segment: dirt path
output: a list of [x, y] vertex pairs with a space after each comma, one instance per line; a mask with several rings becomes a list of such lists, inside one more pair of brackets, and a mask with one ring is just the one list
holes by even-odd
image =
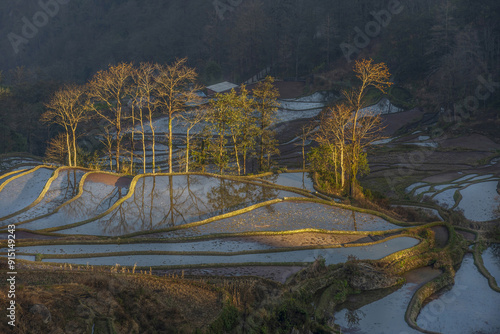
[[184, 275], [197, 276], [224, 276], [228, 277], [249, 276], [255, 276], [264, 278], [283, 283], [292, 275], [303, 269], [303, 267], [297, 266], [244, 266], [240, 267], [205, 268], [194, 269], [176, 270], [155, 271], [154, 273], [158, 275], [172, 275], [181, 276], [184, 271]]
[[125, 188], [129, 187], [132, 180], [132, 178], [126, 177], [117, 176], [109, 174], [101, 173], [93, 173], [88, 176], [85, 181], [87, 182], [102, 183], [108, 185], [112, 185], [118, 187]]
[[257, 242], [266, 245], [278, 248], [291, 247], [318, 246], [324, 246], [345, 244], [359, 241], [365, 238], [365, 236], [353, 235], [330, 234], [316, 233], [297, 233], [299, 234], [294, 234], [270, 236], [256, 236], [237, 238], [231, 238], [231, 240]]

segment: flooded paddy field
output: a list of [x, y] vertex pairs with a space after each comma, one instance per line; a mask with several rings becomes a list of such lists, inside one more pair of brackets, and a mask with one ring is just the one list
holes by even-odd
[[453, 287], [434, 296], [432, 301], [423, 307], [417, 319], [417, 325], [426, 330], [443, 333], [496, 333], [500, 332], [500, 317], [498, 317], [498, 311], [500, 308], [500, 293], [492, 291], [488, 285], [487, 279], [481, 275], [475, 266], [472, 255], [465, 256], [461, 266], [457, 272], [455, 278], [455, 283]]
[[[52, 258], [48, 256], [42, 261], [61, 263], [70, 263], [78, 265], [106, 265], [111, 266], [117, 264], [124, 266], [134, 266], [135, 263], [139, 266], [170, 266], [220, 264], [265, 263], [302, 263], [313, 262], [320, 256], [325, 259], [327, 265], [345, 262], [349, 256], [355, 256], [362, 259], [379, 259], [398, 251], [412, 247], [418, 244], [418, 240], [413, 238], [403, 237], [399, 237], [377, 244], [366, 246], [334, 248], [309, 249], [305, 250], [265, 252], [232, 255], [228, 252], [218, 255], [201, 255], [198, 253], [190, 254], [174, 255], [166, 253], [162, 255], [149, 254], [145, 255], [125, 255], [113, 254], [113, 256], [108, 256], [104, 253], [95, 254], [95, 257]], [[34, 260], [34, 256], [18, 255], [23, 259]], [[134, 247], [129, 245], [130, 249]], [[168, 247], [171, 245], [167, 245], [163, 247]]]
[[15, 177], [11, 178], [1, 185], [0, 198], [0, 218], [10, 215], [29, 206], [31, 204], [39, 197], [47, 182], [53, 174], [53, 170], [48, 168], [38, 168], [21, 173]]

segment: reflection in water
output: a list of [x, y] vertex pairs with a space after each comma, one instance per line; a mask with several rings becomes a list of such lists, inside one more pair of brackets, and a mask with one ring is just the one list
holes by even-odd
[[98, 182], [89, 181], [85, 181], [82, 194], [73, 201], [61, 207], [58, 212], [43, 218], [38, 219], [22, 225], [23, 228], [37, 230], [66, 225], [89, 219], [106, 211], [118, 200], [124, 196], [128, 192], [128, 188], [114, 186]]
[[287, 172], [285, 173], [275, 174], [263, 177], [261, 178], [263, 179], [279, 185], [294, 187], [300, 188], [304, 190], [311, 191], [315, 191], [314, 184], [311, 173], [303, 172]]
[[424, 267], [403, 274], [407, 282], [402, 286], [396, 286], [386, 289], [366, 291], [358, 295], [351, 295], [346, 302], [337, 306], [337, 311], [335, 314], [335, 323], [341, 327], [343, 333], [371, 334], [372, 333], [420, 333], [408, 326], [404, 319], [407, 307], [413, 295], [422, 285], [440, 275], [442, 271]]
[[358, 325], [359, 325], [361, 319], [362, 319], [367, 316], [366, 315], [362, 310], [358, 310], [354, 309], [350, 310], [348, 309], [345, 314], [345, 319], [347, 322], [348, 327], [354, 327]]
[[436, 297], [423, 307], [417, 319], [417, 324], [422, 328], [431, 331], [436, 331], [444, 333], [500, 333], [500, 317], [498, 317], [498, 311], [500, 308], [500, 294], [494, 291], [489, 287], [487, 279], [478, 272], [471, 254], [466, 254], [463, 260], [460, 268], [456, 273], [454, 280], [454, 285], [448, 290], [438, 293]]
[[500, 284], [500, 244], [494, 243], [489, 246], [482, 254], [482, 258], [485, 266], [489, 273], [496, 279], [497, 285]]
[[41, 202], [25, 212], [19, 214], [12, 218], [5, 221], [3, 225], [11, 224], [33, 219], [39, 216], [45, 215], [50, 213], [65, 202], [77, 195], [79, 188], [79, 184], [80, 180], [84, 174], [84, 172], [76, 169], [66, 169], [60, 171], [56, 179], [51, 184]]
[[276, 189], [248, 183], [219, 178], [195, 175], [173, 175], [168, 176], [144, 176], [137, 182], [133, 196], [125, 201], [115, 210], [105, 217], [94, 222], [64, 231], [62, 233], [79, 234], [108, 235], [119, 235], [141, 231], [148, 231], [176, 226], [205, 219], [242, 208], [257, 203], [277, 198], [280, 191]]
[[4, 217], [14, 213], [25, 208], [31, 204], [36, 200], [54, 171], [51, 169], [45, 168], [41, 168], [34, 171], [31, 171], [24, 175], [12, 180], [10, 180], [0, 192], [0, 217]]
[[[212, 222], [204, 225], [176, 231], [161, 235], [165, 237], [179, 237], [198, 236], [216, 233], [237, 233], [255, 231], [288, 231], [309, 228], [329, 230], [360, 231], [375, 231], [382, 230], [399, 229], [399, 226], [392, 224], [381, 218], [368, 214], [356, 212], [353, 214], [352, 210], [316, 203], [295, 201], [285, 201], [264, 206], [242, 214]], [[278, 197], [285, 197], [293, 196], [293, 193], [288, 193], [280, 190]]]
[[495, 261], [500, 267], [500, 244], [498, 243], [493, 243], [495, 244], [491, 244], [490, 247], [492, 253], [495, 259]]

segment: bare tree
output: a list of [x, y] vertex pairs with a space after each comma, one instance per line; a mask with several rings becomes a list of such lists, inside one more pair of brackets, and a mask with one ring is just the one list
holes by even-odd
[[50, 161], [58, 163], [63, 164], [68, 154], [67, 135], [64, 133], [59, 133], [56, 137], [51, 139], [48, 143], [48, 145], [45, 153], [45, 157]]
[[77, 148], [76, 144], [77, 134], [77, 129], [79, 124], [88, 118], [87, 108], [85, 104], [85, 93], [86, 91], [84, 87], [75, 85], [65, 85], [62, 89], [56, 92], [51, 100], [46, 106], [48, 110], [41, 116], [41, 122], [52, 123], [60, 125], [65, 128], [66, 141], [68, 156], [68, 162], [69, 166], [77, 166]]
[[305, 170], [306, 168], [306, 160], [305, 147], [307, 142], [311, 137], [313, 131], [316, 127], [317, 125], [313, 122], [308, 122], [301, 127], [301, 132], [299, 136], [299, 137], [301, 141], [299, 145], [301, 146], [302, 156], [302, 169]]
[[115, 66], [110, 66], [108, 70], [102, 70], [95, 74], [90, 83], [89, 95], [91, 99], [90, 105], [93, 111], [100, 117], [108, 122], [116, 131], [116, 151], [115, 156], [116, 166], [116, 170], [120, 172], [120, 161], [121, 143], [124, 135], [122, 129], [125, 124], [124, 106], [129, 93], [129, 87], [133, 70], [132, 64], [126, 63], [121, 63]]
[[199, 107], [195, 107], [197, 108], [192, 108], [184, 113], [181, 117], [186, 125], [186, 140], [185, 163], [185, 172], [188, 173], [189, 171], [190, 149], [190, 132], [194, 127], [202, 122], [207, 119], [207, 113], [205, 108]]
[[154, 97], [156, 90], [155, 74], [156, 70], [154, 65], [147, 63], [140, 63], [139, 68], [134, 71], [134, 82], [137, 93], [137, 97], [136, 104], [139, 108], [139, 120], [141, 128], [141, 132], [143, 153], [143, 172], [146, 173], [146, 143], [144, 122], [147, 121], [151, 132], [152, 150], [152, 170], [154, 174], [156, 170], [155, 157], [155, 147], [156, 141], [155, 132], [155, 128], [153, 124], [153, 116], [158, 105], [157, 101]]
[[172, 121], [188, 108], [196, 105], [200, 98], [196, 92], [200, 88], [196, 85], [197, 75], [195, 69], [191, 68], [186, 65], [188, 59], [184, 58], [175, 61], [172, 65], [157, 66], [158, 74], [156, 78], [157, 88], [158, 105], [168, 117], [168, 128], [169, 126], [168, 137], [169, 173], [173, 173], [173, 163], [172, 159], [173, 145]]
[[357, 133], [359, 128], [358, 123], [360, 117], [359, 112], [367, 106], [365, 97], [369, 87], [374, 87], [384, 93], [393, 84], [389, 82], [390, 74], [387, 66], [383, 63], [373, 63], [373, 59], [362, 59], [355, 61], [354, 69], [353, 69], [357, 78], [362, 82], [358, 87], [343, 91], [342, 93], [347, 100], [349, 106], [353, 111], [352, 132], [351, 137], [352, 142], [351, 163], [351, 195], [353, 194], [358, 170], [358, 164], [359, 150], [360, 144], [356, 142], [360, 137]]

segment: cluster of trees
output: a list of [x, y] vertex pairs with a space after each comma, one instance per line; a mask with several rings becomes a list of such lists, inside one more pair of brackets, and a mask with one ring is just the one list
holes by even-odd
[[[45, 151], [45, 143], [52, 135], [38, 120], [47, 102], [62, 83], [72, 81], [81, 84], [89, 81], [97, 71], [122, 62], [146, 62], [169, 63], [180, 57], [189, 57], [189, 66], [198, 69], [200, 83], [210, 84], [224, 79], [239, 83], [270, 67], [273, 77], [309, 79], [312, 72], [328, 78], [329, 88], [342, 87], [341, 83], [349, 80], [350, 65], [339, 47], [342, 43], [355, 43], [357, 32], [375, 19], [373, 14], [387, 9], [393, 0], [279, 0], [273, 1], [251, 0], [239, 1], [219, 0], [232, 8], [219, 16], [213, 1], [197, 0], [187, 1], [181, 0], [163, 1], [111, 0], [100, 1], [71, 2], [60, 7], [57, 15], [20, 46], [24, 49], [16, 54], [8, 38], [0, 39], [0, 49], [4, 50], [0, 67], [5, 72], [3, 85], [8, 85], [8, 94], [0, 94], [0, 152], [25, 151], [38, 155]], [[399, 0], [404, 10], [391, 19], [358, 55], [385, 60], [399, 86], [406, 88], [426, 110], [439, 112], [442, 108], [453, 110], [456, 102], [465, 96], [474, 95], [478, 84], [478, 75], [497, 83], [500, 73], [500, 2], [493, 0]], [[22, 35], [26, 19], [32, 21], [33, 16], [42, 10], [38, 1], [30, 2], [0, 1], [0, 35], [7, 36], [11, 33]], [[484, 108], [499, 102], [500, 94], [494, 94], [480, 106]]]
[[[98, 131], [92, 134], [101, 138], [109, 159], [110, 170], [134, 172], [137, 159], [135, 155], [137, 136], [142, 150], [142, 172], [147, 172], [147, 152], [151, 149], [151, 171], [156, 172], [156, 131], [153, 118], [162, 113], [168, 119], [167, 146], [169, 173], [174, 172], [174, 163], [185, 166], [185, 172], [189, 171], [191, 160], [202, 170], [210, 164], [216, 165], [221, 173], [235, 163], [237, 174], [246, 173], [247, 157], [258, 155], [259, 169], [269, 168], [271, 155], [275, 154], [277, 142], [271, 127], [277, 107], [278, 91], [273, 85], [274, 78], [269, 77], [255, 86], [251, 97], [245, 86], [226, 94], [217, 94], [207, 105], [203, 103], [199, 94], [201, 87], [197, 83], [197, 72], [188, 65], [185, 58], [168, 65], [142, 63], [138, 66], [128, 63], [121, 63], [96, 73], [86, 85], [67, 84], [58, 90], [46, 105], [47, 110], [40, 119], [45, 123], [56, 124], [64, 131], [50, 141], [47, 151], [48, 158], [61, 161], [63, 157], [69, 166], [76, 166], [80, 164], [78, 157], [81, 150], [78, 146], [78, 138], [83, 135], [82, 124], [88, 132], [90, 119], [96, 121]], [[177, 157], [183, 161], [174, 161], [174, 137], [173, 124], [176, 119], [186, 125], [185, 152]], [[192, 146], [190, 131], [199, 123], [204, 124], [204, 130], [196, 136]], [[97, 151], [94, 159], [98, 159]]]
[[[53, 139], [48, 148], [49, 153], [57, 152], [56, 156], [67, 156], [69, 166], [76, 166], [78, 150], [77, 145], [77, 137], [82, 133], [77, 131], [79, 125], [91, 119], [97, 119], [103, 122], [104, 133], [100, 133], [110, 159], [110, 168], [119, 171], [126, 170], [122, 167], [124, 139], [127, 135], [126, 129], [132, 125], [130, 153], [132, 155], [131, 164], [133, 163], [134, 139], [135, 135], [134, 131], [136, 123], [140, 124], [143, 148], [144, 172], [146, 167], [146, 137], [145, 126], [147, 122], [152, 130], [153, 151], [155, 144], [153, 117], [157, 112], [162, 112], [167, 115], [170, 129], [173, 121], [187, 105], [196, 101], [198, 96], [196, 82], [197, 76], [195, 70], [186, 66], [186, 59], [180, 59], [170, 65], [165, 65], [142, 63], [136, 67], [129, 63], [122, 63], [97, 72], [87, 85], [66, 85], [55, 93], [53, 98], [46, 105], [48, 110], [42, 115], [41, 120], [46, 123], [56, 123], [64, 128], [63, 134]], [[168, 145], [170, 154], [169, 158], [170, 172], [172, 172], [172, 152], [173, 133], [169, 131]], [[153, 154], [153, 170], [155, 168]], [[114, 157], [114, 163], [110, 157]]]
[[[317, 71], [331, 69], [340, 65], [349, 70], [339, 44], [344, 42], [352, 43], [357, 34], [355, 26], [363, 30], [367, 23], [374, 20], [373, 14], [389, 8], [393, 0], [284, 0], [268, 1], [256, 0], [234, 1], [177, 0], [165, 1], [110, 0], [105, 2], [101, 1], [73, 2], [62, 6], [56, 17], [45, 26], [24, 47], [26, 51], [15, 54], [7, 38], [0, 40], [0, 48], [4, 50], [2, 66], [4, 70], [23, 64], [38, 66], [60, 78], [85, 82], [94, 73], [108, 64], [123, 61], [152, 61], [167, 63], [178, 57], [188, 57], [206, 81], [219, 80], [221, 76], [228, 76], [236, 82], [242, 82], [271, 65], [274, 76], [295, 77]], [[361, 55], [379, 59], [385, 59], [398, 80], [412, 82], [415, 78], [424, 79], [434, 73], [436, 79], [442, 77], [460, 88], [467, 83], [468, 71], [474, 72], [484, 66], [497, 73], [500, 56], [500, 28], [497, 23], [500, 12], [500, 6], [497, 0], [399, 0], [404, 11], [392, 17]], [[24, 17], [30, 19], [40, 8], [38, 2], [26, 3], [5, 1], [0, 4], [0, 34], [6, 37], [11, 31], [21, 35]], [[214, 3], [224, 4], [231, 8], [220, 15]]]
[[[214, 161], [221, 174], [231, 161], [235, 163], [238, 176], [246, 173], [248, 156], [257, 156], [259, 170], [269, 170], [271, 163], [271, 156], [279, 153], [274, 131], [270, 128], [275, 120], [275, 115], [279, 105], [277, 101], [279, 94], [277, 90], [273, 85], [274, 79], [268, 76], [264, 81], [259, 82], [253, 90], [251, 97], [244, 84], [240, 88], [238, 93], [234, 89], [228, 94], [217, 94], [211, 102], [211, 107], [206, 119], [209, 123], [208, 130], [217, 134], [213, 143], [215, 147]], [[227, 150], [227, 143], [232, 147], [232, 153]]]
[[382, 128], [380, 115], [374, 113], [367, 109], [366, 95], [369, 89], [373, 87], [384, 93], [391, 86], [389, 70], [384, 63], [374, 63], [372, 59], [355, 61], [354, 71], [360, 82], [358, 86], [342, 92], [344, 99], [339, 103], [329, 108], [322, 118], [318, 130], [314, 134], [314, 138], [319, 145], [310, 152], [311, 162], [314, 169], [319, 172], [321, 179], [329, 186], [341, 192], [349, 191], [352, 196], [356, 196], [357, 175], [369, 172], [366, 150], [371, 143], [382, 138], [379, 133]]

